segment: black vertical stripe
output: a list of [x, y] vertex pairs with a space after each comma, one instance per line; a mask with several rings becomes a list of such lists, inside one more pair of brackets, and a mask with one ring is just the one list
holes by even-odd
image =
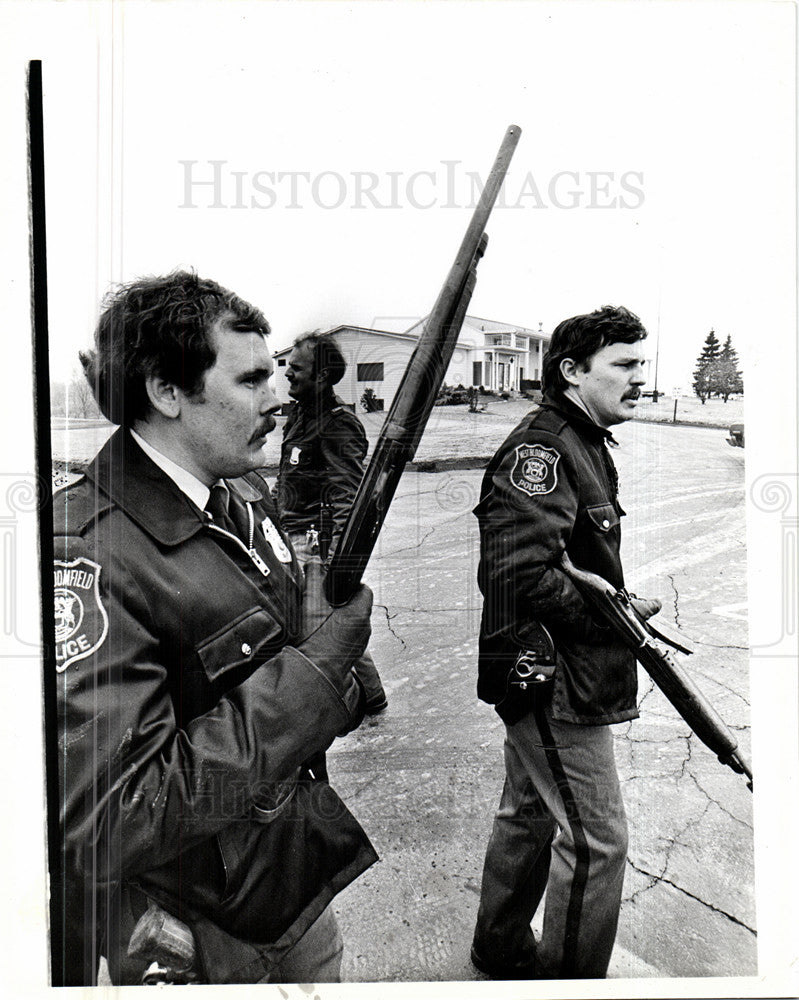
[[53, 986], [71, 985], [68, 973], [69, 961], [65, 944], [66, 894], [58, 824], [59, 811], [57, 721], [53, 562], [52, 483], [52, 456], [51, 452], [47, 265], [42, 62], [33, 59], [28, 66], [27, 93], [27, 143], [29, 195], [29, 241], [34, 380], [35, 440], [38, 499], [38, 537], [40, 564], [42, 656], [44, 703], [48, 855], [50, 883], [50, 938], [51, 982]]
[[563, 945], [563, 956], [559, 973], [562, 978], [574, 978], [575, 966], [585, 890], [588, 878], [590, 861], [590, 851], [580, 815], [552, 733], [542, 707], [538, 704], [533, 711], [543, 742], [547, 760], [564, 804], [567, 817], [575, 844], [575, 867], [568, 904]]

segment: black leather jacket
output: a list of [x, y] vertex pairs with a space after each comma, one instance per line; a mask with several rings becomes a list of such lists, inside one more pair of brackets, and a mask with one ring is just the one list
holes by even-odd
[[[325, 750], [350, 722], [354, 678], [337, 688], [292, 645], [300, 623], [300, 570], [281, 530], [265, 483], [255, 473], [227, 484], [252, 511], [258, 563], [234, 537], [219, 539], [202, 514], [124, 431], [119, 430], [91, 464], [85, 478], [56, 495], [54, 504], [57, 661], [62, 858], [68, 887], [68, 985], [91, 984], [100, 952], [118, 966], [128, 942], [113, 937], [120, 887], [136, 886], [196, 929], [196, 914], [232, 936], [258, 944], [260, 954], [276, 958], [294, 944], [338, 892], [377, 859], [366, 835], [328, 784], [312, 780], [300, 765], [313, 754]], [[227, 946], [219, 951], [227, 968], [204, 969], [209, 982], [239, 981], [240, 972]]]
[[361, 422], [338, 398], [332, 394], [319, 401], [318, 409], [308, 408], [295, 404], [287, 419], [284, 430], [276, 493], [276, 498], [285, 530], [289, 532], [307, 531], [312, 525], [320, 529], [320, 509], [323, 501], [330, 506], [333, 520], [332, 533], [335, 537], [342, 531], [363, 474], [363, 463], [369, 446]]
[[[613, 437], [570, 400], [562, 395], [548, 396], [521, 421], [493, 457], [484, 476], [480, 501], [475, 510], [481, 533], [481, 556], [477, 579], [485, 599], [481, 624], [478, 696], [493, 705], [505, 694], [508, 672], [525, 640], [525, 628], [538, 621], [550, 631], [555, 643], [558, 663], [551, 690], [553, 716], [562, 721], [589, 724], [615, 723], [636, 717], [637, 672], [634, 656], [592, 618], [582, 597], [558, 565], [565, 550], [576, 566], [598, 573], [618, 588], [624, 584], [620, 555], [620, 517], [624, 514], [617, 497], [619, 481], [606, 443]], [[502, 716], [511, 723], [515, 714], [512, 706]]]

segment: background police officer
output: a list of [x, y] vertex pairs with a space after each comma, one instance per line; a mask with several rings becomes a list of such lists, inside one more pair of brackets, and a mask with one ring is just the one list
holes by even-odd
[[[310, 333], [297, 338], [289, 357], [286, 373], [291, 399], [295, 401], [284, 428], [277, 488], [277, 500], [282, 520], [301, 563], [312, 554], [314, 533], [320, 533], [332, 552], [345, 524], [363, 474], [363, 464], [369, 446], [361, 422], [335, 394], [333, 388], [345, 374], [346, 362], [334, 339], [326, 334]], [[366, 692], [366, 713], [373, 716], [387, 708], [386, 695], [372, 657], [366, 651], [354, 668]]]

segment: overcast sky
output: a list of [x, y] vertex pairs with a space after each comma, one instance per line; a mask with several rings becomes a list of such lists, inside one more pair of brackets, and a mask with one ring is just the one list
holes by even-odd
[[659, 389], [689, 385], [693, 363], [711, 326], [722, 340], [729, 333], [746, 363], [763, 326], [763, 298], [775, 296], [775, 261], [789, 232], [792, 79], [788, 9], [779, 4], [408, 4], [134, 3], [91, 6], [37, 4], [45, 79], [52, 356], [55, 375], [68, 372], [96, 317], [99, 299], [110, 282], [187, 265], [228, 285], [261, 306], [272, 324], [276, 349], [305, 329], [348, 323], [405, 328], [430, 309], [468, 221], [475, 178], [485, 178], [507, 124], [524, 130], [499, 207], [488, 225], [490, 242], [470, 311], [479, 316], [549, 330], [562, 318], [611, 302], [637, 311], [651, 332], [650, 357], [660, 330]]
[[[217, 279], [259, 305], [271, 321], [276, 350], [304, 329], [347, 323], [405, 328], [430, 310], [469, 220], [472, 176], [485, 177], [508, 124], [524, 129], [500, 206], [494, 211], [471, 313], [548, 331], [562, 318], [611, 302], [636, 310], [660, 344], [659, 388], [689, 387], [694, 361], [711, 326], [738, 347], [746, 380], [746, 474], [755, 767], [760, 971], [782, 970], [795, 955], [797, 799], [783, 792], [795, 778], [796, 715], [795, 606], [784, 605], [796, 572], [795, 4], [784, 2], [281, 3], [5, 0], [0, 5], [0, 122], [4, 364], [0, 367], [4, 420], [0, 500], [4, 544], [0, 698], [7, 707], [3, 749], [15, 819], [0, 830], [10, 905], [0, 913], [7, 979], [27, 995], [43, 992], [46, 952], [38, 570], [28, 258], [24, 86], [28, 59], [40, 58], [44, 66], [50, 328], [53, 374], [66, 378], [90, 335], [109, 283], [184, 266]], [[762, 995], [794, 995], [794, 988], [766, 979]], [[789, 652], [767, 651], [778, 623]], [[740, 996], [757, 995], [755, 980], [731, 987]], [[684, 430], [687, 463], [702, 462]], [[696, 982], [691, 995], [710, 995], [719, 987]]]

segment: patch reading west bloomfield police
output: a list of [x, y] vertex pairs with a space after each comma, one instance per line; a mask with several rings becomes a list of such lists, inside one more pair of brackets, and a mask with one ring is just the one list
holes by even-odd
[[90, 655], [102, 645], [108, 632], [108, 617], [99, 594], [99, 575], [102, 567], [87, 558], [80, 558], [70, 562], [54, 560], [56, 667], [58, 672], [64, 671], [69, 665]]
[[537, 496], [551, 493], [558, 484], [557, 466], [561, 456], [555, 449], [535, 444], [524, 444], [516, 447], [516, 459], [510, 474], [510, 481], [515, 488], [529, 496]]

